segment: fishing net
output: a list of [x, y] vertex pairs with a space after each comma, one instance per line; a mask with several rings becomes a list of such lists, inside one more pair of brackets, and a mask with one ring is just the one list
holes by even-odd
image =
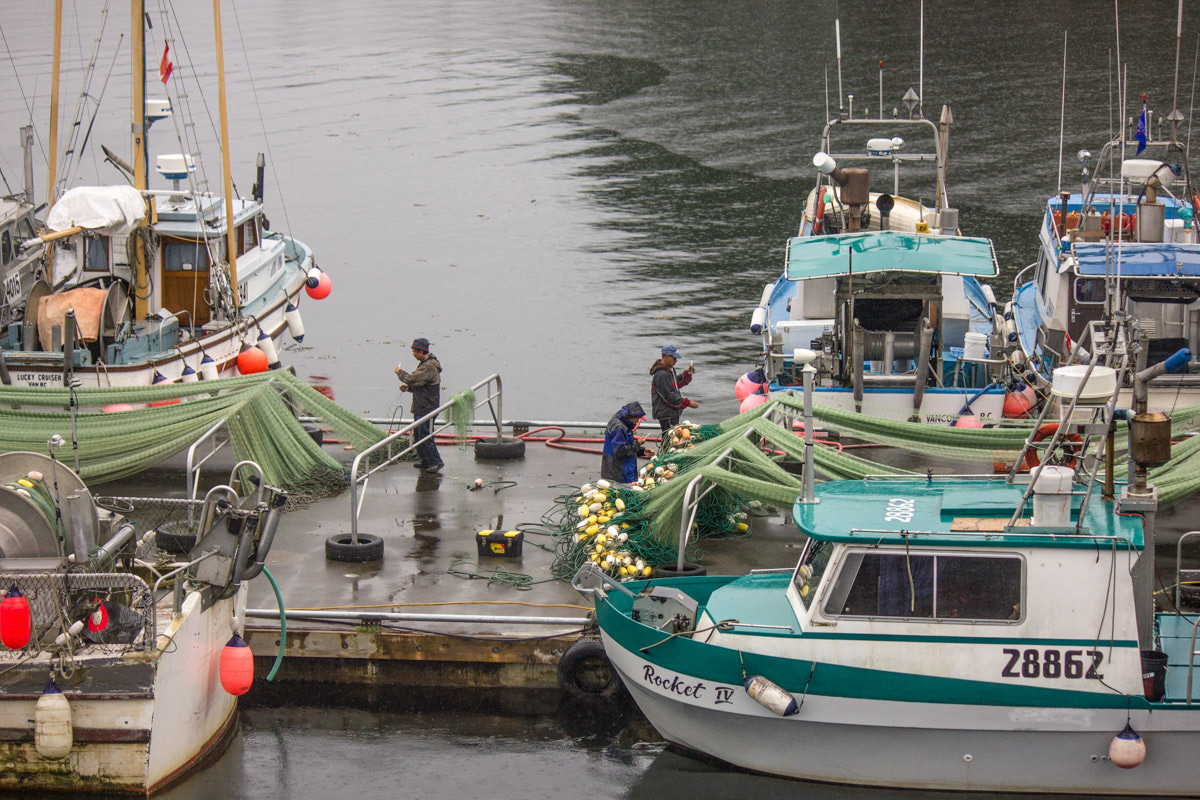
[[456, 394], [451, 398], [449, 411], [451, 420], [460, 443], [464, 444], [469, 441], [468, 436], [473, 423], [476, 404], [475, 392], [469, 388]]
[[[77, 453], [81, 478], [90, 483], [102, 483], [134, 475], [183, 450], [223, 419], [227, 425], [233, 450], [238, 460], [249, 459], [261, 465], [266, 483], [293, 492], [324, 496], [345, 487], [349, 471], [321, 448], [298, 421], [297, 416], [312, 416], [353, 449], [363, 449], [383, 438], [381, 430], [344, 409], [285, 370], [195, 383], [129, 388], [54, 388], [0, 387], [0, 452], [23, 450], [48, 453], [48, 440], [56, 433], [68, 442], [77, 442], [70, 451], [61, 447], [55, 456], [72, 463]], [[138, 404], [146, 407], [112, 413], [98, 410], [120, 404]], [[77, 408], [72, 439], [71, 403]]]

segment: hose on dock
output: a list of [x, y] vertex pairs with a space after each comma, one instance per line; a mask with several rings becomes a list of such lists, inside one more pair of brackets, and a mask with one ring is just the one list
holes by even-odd
[[274, 663], [266, 678], [267, 682], [273, 680], [282, 662], [286, 646], [286, 638], [287, 634], [285, 606], [277, 583], [268, 568], [264, 566], [262, 572], [267, 578], [274, 592], [277, 602], [280, 620], [280, 630], [279, 649]]

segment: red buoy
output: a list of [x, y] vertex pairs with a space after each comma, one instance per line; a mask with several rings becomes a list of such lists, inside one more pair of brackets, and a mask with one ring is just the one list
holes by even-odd
[[240, 374], [245, 375], [253, 374], [266, 371], [268, 368], [268, 359], [265, 353], [257, 347], [249, 346], [245, 346], [239, 354], [237, 358], [237, 368]]
[[108, 627], [109, 621], [108, 612], [102, 601], [97, 600], [96, 609], [88, 616], [86, 625], [88, 630], [93, 633], [98, 633], [103, 631]]
[[331, 278], [325, 273], [321, 272], [317, 280], [317, 286], [311, 286], [306, 282], [305, 292], [312, 298], [318, 300], [323, 299], [330, 294], [332, 286]]
[[22, 649], [28, 644], [31, 633], [31, 614], [29, 602], [14, 582], [0, 604], [0, 642], [9, 649]]
[[223, 649], [219, 661], [219, 672], [221, 684], [225, 691], [234, 696], [241, 696], [249, 690], [253, 681], [253, 656], [248, 646], [240, 636], [235, 633]]
[[977, 415], [970, 413], [960, 414], [953, 424], [953, 427], [960, 428], [982, 428], [982, 424], [980, 419]]
[[757, 393], [753, 393], [744, 398], [739, 406], [739, 413], [745, 413], [767, 402], [768, 398], [765, 394]]

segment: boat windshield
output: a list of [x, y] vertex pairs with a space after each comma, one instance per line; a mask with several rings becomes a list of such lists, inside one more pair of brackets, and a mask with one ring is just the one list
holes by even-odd
[[802, 602], [807, 606], [808, 599], [813, 595], [827, 567], [833, 546], [828, 542], [809, 539], [805, 547], [793, 579]]

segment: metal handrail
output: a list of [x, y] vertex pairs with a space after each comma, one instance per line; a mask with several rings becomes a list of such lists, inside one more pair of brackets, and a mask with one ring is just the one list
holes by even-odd
[[1175, 587], [1175, 607], [1179, 609], [1181, 601], [1181, 589], [1183, 581], [1185, 575], [1190, 576], [1200, 576], [1200, 569], [1182, 569], [1182, 559], [1183, 545], [1186, 540], [1191, 537], [1200, 537], [1200, 531], [1190, 531], [1181, 535], [1177, 543], [1176, 560]]
[[[203, 444], [210, 441], [215, 442], [215, 438], [218, 431], [226, 426], [226, 418], [222, 417], [190, 446], [187, 453], [186, 474], [188, 498], [193, 501], [197, 499], [200, 468], [228, 443], [228, 438], [219, 444], [213, 444], [212, 449], [197, 462], [195, 458], [197, 449]], [[189, 505], [188, 512], [188, 522], [189, 528], [194, 527], [193, 508]]]
[[[696, 489], [705, 479], [703, 475], [697, 475], [687, 485], [682, 501], [681, 524], [676, 569], [682, 574], [685, 562], [685, 550], [700, 502], [718, 486], [713, 482], [697, 496], [693, 498]], [[732, 446], [725, 450], [711, 462], [711, 466], [717, 466], [732, 453]], [[751, 429], [747, 429], [740, 438], [748, 438], [755, 432]]]
[[[432, 425], [429, 433], [396, 452], [392, 452], [392, 444], [427, 422], [433, 423], [438, 415], [453, 405], [452, 399], [362, 451], [355, 458], [350, 469], [350, 494], [351, 512], [350, 516], [351, 542], [358, 544], [358, 519], [366, 494], [366, 485], [374, 473], [394, 463], [453, 424], [450, 420], [439, 427]], [[499, 374], [492, 374], [469, 388], [472, 392], [486, 386], [490, 388], [481, 402], [477, 396], [473, 411], [487, 404], [496, 430], [497, 441], [502, 440], [502, 383]], [[371, 467], [370, 456], [384, 449], [388, 457]], [[367, 470], [360, 476], [360, 468], [366, 458]]]

